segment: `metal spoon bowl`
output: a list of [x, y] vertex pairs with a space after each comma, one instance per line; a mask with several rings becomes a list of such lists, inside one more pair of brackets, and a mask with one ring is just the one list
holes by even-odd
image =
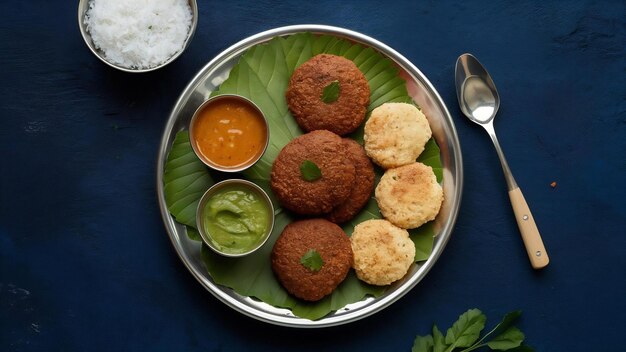
[[487, 131], [491, 138], [500, 160], [506, 180], [510, 199], [527, 253], [533, 268], [538, 269], [545, 267], [550, 261], [533, 217], [520, 189], [515, 181], [499, 143], [493, 125], [493, 121], [500, 105], [500, 98], [492, 78], [478, 60], [470, 54], [463, 54], [457, 59], [455, 71], [455, 79], [457, 96], [461, 110], [470, 120], [480, 125]]

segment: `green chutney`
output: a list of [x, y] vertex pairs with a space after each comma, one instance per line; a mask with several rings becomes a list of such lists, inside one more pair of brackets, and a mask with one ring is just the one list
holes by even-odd
[[214, 194], [205, 205], [202, 215], [202, 220], [205, 231], [209, 236], [214, 247], [220, 251], [229, 254], [238, 254], [247, 252], [255, 248], [264, 240], [271, 223], [270, 216], [273, 216], [266, 201], [262, 195], [247, 187], [239, 185], [226, 186]]

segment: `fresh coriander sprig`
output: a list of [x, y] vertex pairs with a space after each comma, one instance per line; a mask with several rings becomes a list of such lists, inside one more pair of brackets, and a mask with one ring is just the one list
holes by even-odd
[[480, 339], [480, 334], [485, 327], [486, 317], [479, 309], [470, 309], [461, 315], [444, 336], [437, 326], [433, 324], [432, 334], [424, 336], [416, 336], [412, 350], [412, 352], [468, 352], [487, 347], [491, 350], [507, 351], [514, 352], [534, 352], [532, 348], [526, 345], [521, 345], [525, 337], [523, 333], [516, 327], [512, 324], [521, 316], [521, 311], [514, 311], [505, 315], [501, 322]]
[[322, 177], [321, 169], [312, 161], [308, 160], [304, 160], [300, 166], [300, 170], [302, 178], [306, 181], [311, 182], [315, 181]]
[[310, 270], [315, 272], [319, 271], [322, 267], [324, 263], [322, 258], [318, 251], [314, 249], [310, 249], [301, 257], [300, 262], [301, 264]]

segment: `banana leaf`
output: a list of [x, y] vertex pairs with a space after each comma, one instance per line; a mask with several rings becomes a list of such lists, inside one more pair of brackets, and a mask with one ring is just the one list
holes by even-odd
[[[253, 100], [264, 113], [270, 125], [270, 144], [260, 161], [244, 173], [245, 178], [257, 183], [271, 195], [269, 184], [272, 163], [282, 148], [290, 141], [302, 133], [287, 107], [285, 95], [289, 79], [295, 68], [316, 54], [327, 53], [344, 56], [352, 60], [368, 79], [371, 93], [368, 114], [375, 108], [385, 102], [399, 102], [414, 103], [407, 92], [405, 82], [398, 74], [398, 69], [392, 61], [370, 48], [331, 36], [301, 33], [285, 37], [277, 37], [266, 43], [254, 46], [244, 53], [237, 64], [232, 69], [228, 78], [211, 96], [223, 94], [238, 94]], [[273, 244], [286, 225], [295, 219], [294, 215], [277, 208], [274, 230], [269, 240], [259, 251], [242, 258], [227, 258], [216, 254], [203, 245], [202, 256], [208, 272], [216, 283], [231, 288], [241, 295], [254, 297], [273, 306], [291, 309], [294, 315], [313, 320], [320, 318], [351, 303], [358, 302], [368, 295], [377, 297], [383, 294], [386, 288], [369, 285], [357, 279], [352, 270], [333, 293], [320, 301], [312, 303], [302, 301], [288, 294], [273, 275], [270, 262], [270, 255]], [[195, 228], [195, 221], [189, 221], [190, 209], [202, 194], [201, 187], [208, 188], [210, 177], [208, 170], [204, 168], [205, 177], [197, 179], [201, 168], [187, 166], [189, 174], [178, 172], [165, 179], [171, 191], [166, 193], [168, 208], [179, 222]], [[416, 247], [415, 262], [427, 260], [432, 250], [434, 232], [431, 222], [409, 232]], [[166, 165], [166, 174], [170, 163], [175, 164], [170, 169], [177, 170], [178, 163], [182, 164], [181, 157], [185, 156], [185, 163], [196, 157], [191, 148], [187, 131], [181, 131], [177, 135]], [[431, 138], [418, 160], [432, 167], [439, 182], [443, 178], [439, 147]], [[342, 228], [350, 236], [355, 225], [366, 220], [381, 217], [376, 201], [372, 198], [361, 212]], [[363, 131], [362, 127], [349, 136], [362, 143]], [[193, 182], [189, 189], [178, 189], [187, 182]], [[197, 239], [196, 232], [188, 228], [188, 233]], [[382, 175], [382, 170], [377, 169], [377, 179]], [[189, 175], [196, 176], [181, 181]]]

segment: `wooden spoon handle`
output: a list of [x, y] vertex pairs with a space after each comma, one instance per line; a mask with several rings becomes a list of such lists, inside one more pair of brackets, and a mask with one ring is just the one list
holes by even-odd
[[531, 264], [534, 269], [540, 269], [548, 265], [549, 261], [548, 255], [533, 217], [521, 191], [519, 187], [509, 191], [509, 195], [511, 202], [524, 244]]

